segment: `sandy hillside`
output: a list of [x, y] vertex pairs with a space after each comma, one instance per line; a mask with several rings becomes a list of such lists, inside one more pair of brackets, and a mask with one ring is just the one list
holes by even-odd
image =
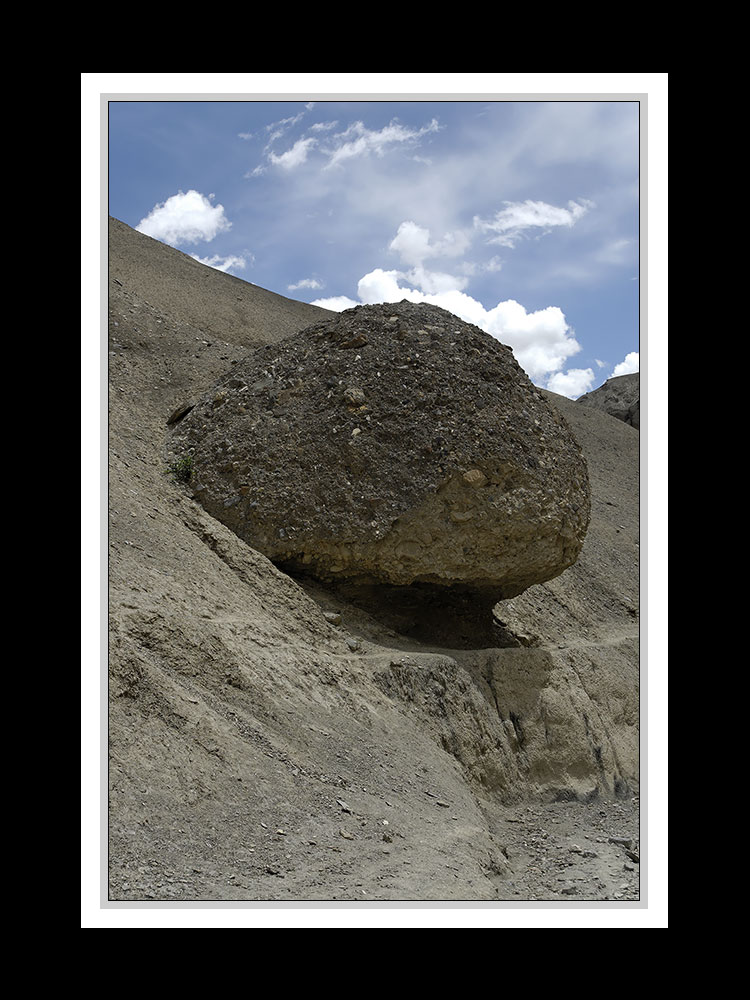
[[206, 513], [165, 469], [166, 420], [178, 407], [195, 399], [253, 349], [282, 339], [328, 315], [207, 267], [110, 219], [109, 324], [109, 897], [113, 900], [414, 900], [639, 899], [639, 625], [638, 430], [606, 414], [547, 393], [569, 423], [586, 456], [592, 488], [592, 519], [581, 556], [564, 574], [496, 607], [504, 646], [404, 633], [400, 606], [385, 608], [347, 600], [316, 583], [286, 575]]

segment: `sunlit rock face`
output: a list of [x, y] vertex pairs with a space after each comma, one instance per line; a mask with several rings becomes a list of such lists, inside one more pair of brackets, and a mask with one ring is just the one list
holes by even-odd
[[598, 388], [578, 398], [577, 403], [599, 409], [635, 428], [640, 429], [640, 373], [632, 373], [611, 378]]

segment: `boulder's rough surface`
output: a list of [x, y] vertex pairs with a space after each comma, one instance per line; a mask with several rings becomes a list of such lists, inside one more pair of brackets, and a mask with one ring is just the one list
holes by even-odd
[[606, 381], [604, 385], [580, 397], [577, 402], [604, 411], [639, 430], [640, 424], [640, 373], [633, 373], [612, 378]]
[[207, 511], [277, 563], [307, 571], [320, 578], [402, 586], [414, 583], [469, 586], [505, 598], [558, 575], [577, 560], [590, 517], [589, 483], [584, 457], [566, 422], [527, 378], [509, 349], [484, 332], [436, 306], [406, 302], [357, 307], [318, 322], [281, 343], [265, 347], [239, 363], [168, 430], [168, 448], [171, 459], [192, 456], [194, 494]]

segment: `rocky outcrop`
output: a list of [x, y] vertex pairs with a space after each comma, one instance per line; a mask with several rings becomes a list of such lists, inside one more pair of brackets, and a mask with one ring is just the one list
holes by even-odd
[[593, 391], [580, 397], [576, 402], [604, 411], [639, 430], [640, 424], [640, 373], [633, 373], [609, 379], [606, 383]]
[[206, 510], [258, 550], [286, 568], [305, 570], [323, 580], [345, 580], [361, 584], [467, 586], [502, 600], [559, 574], [577, 560], [591, 513], [586, 462], [564, 419], [531, 383], [508, 348], [484, 332], [436, 306], [406, 302], [357, 307], [317, 323], [279, 344], [265, 347], [238, 364], [183, 416], [170, 415], [169, 461], [188, 461], [194, 495]]

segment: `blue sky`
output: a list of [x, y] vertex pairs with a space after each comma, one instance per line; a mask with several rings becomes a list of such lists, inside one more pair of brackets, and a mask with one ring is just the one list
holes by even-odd
[[360, 303], [409, 299], [433, 302], [474, 323], [513, 348], [516, 357], [535, 383], [573, 398], [639, 366], [639, 103], [634, 100], [315, 100], [220, 100], [110, 100], [108, 119], [109, 213], [127, 224], [235, 276], [287, 296], [341, 310]]

